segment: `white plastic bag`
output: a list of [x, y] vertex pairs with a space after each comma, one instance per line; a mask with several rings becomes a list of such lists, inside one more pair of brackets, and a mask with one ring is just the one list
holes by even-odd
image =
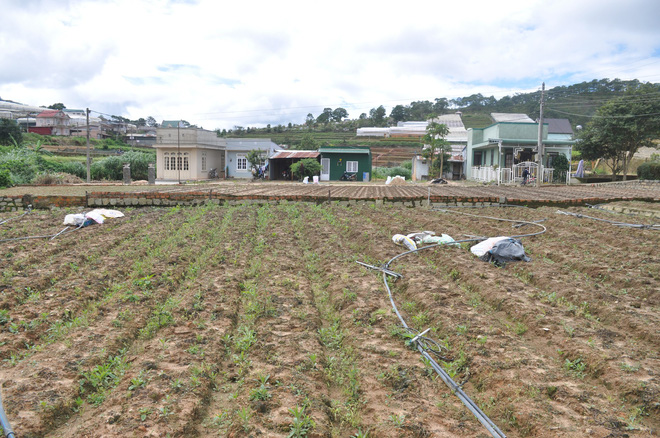
[[497, 237], [489, 238], [471, 247], [470, 250], [472, 253], [478, 257], [482, 256], [492, 249], [495, 244], [499, 241], [510, 238], [506, 236], [499, 236]]
[[444, 244], [450, 244], [457, 245], [452, 237], [446, 234], [441, 234], [441, 236], [427, 235], [421, 239], [421, 243], [428, 244], [435, 244], [439, 243]]
[[85, 215], [81, 214], [68, 214], [67, 216], [66, 214], [63, 225], [79, 226], [83, 224], [85, 220]]
[[417, 249], [417, 246], [414, 241], [407, 236], [400, 234], [395, 234], [392, 238], [392, 239], [395, 244], [407, 247], [408, 249], [412, 251]]

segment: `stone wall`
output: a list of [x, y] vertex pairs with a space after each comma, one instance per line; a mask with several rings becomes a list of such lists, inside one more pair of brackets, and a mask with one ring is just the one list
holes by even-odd
[[28, 205], [24, 205], [22, 201], [22, 197], [18, 196], [4, 196], [0, 198], [0, 212], [10, 212], [14, 211], [23, 210]]

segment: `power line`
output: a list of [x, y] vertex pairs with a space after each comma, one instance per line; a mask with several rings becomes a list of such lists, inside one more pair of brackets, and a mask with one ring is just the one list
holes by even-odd
[[660, 115], [660, 113], [639, 114], [633, 115], [611, 116], [592, 115], [580, 114], [566, 112], [549, 107], [545, 108], [562, 114], [582, 117], [595, 118], [611, 119], [630, 118], [638, 118], [652, 116]]

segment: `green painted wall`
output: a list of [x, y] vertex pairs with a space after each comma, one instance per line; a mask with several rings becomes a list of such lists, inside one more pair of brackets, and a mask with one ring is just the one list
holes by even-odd
[[371, 179], [373, 177], [372, 170], [372, 160], [371, 153], [369, 148], [358, 148], [359, 153], [354, 153], [346, 152], [346, 148], [337, 148], [341, 151], [334, 152], [330, 151], [329, 148], [320, 148], [321, 159], [326, 158], [330, 159], [330, 180], [333, 181], [340, 180], [341, 177], [347, 169], [347, 161], [357, 161], [358, 163], [357, 181], [363, 181], [364, 172], [368, 172]]

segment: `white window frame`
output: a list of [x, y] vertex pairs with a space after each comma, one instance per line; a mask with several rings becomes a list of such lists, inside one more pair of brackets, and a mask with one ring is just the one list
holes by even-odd
[[207, 160], [206, 153], [202, 153], [201, 156], [201, 171], [206, 171], [207, 169]]
[[247, 159], [246, 155], [237, 155], [236, 158], [236, 170], [239, 171], [247, 171]]
[[357, 173], [358, 171], [358, 161], [346, 161], [346, 171], [350, 173]]

